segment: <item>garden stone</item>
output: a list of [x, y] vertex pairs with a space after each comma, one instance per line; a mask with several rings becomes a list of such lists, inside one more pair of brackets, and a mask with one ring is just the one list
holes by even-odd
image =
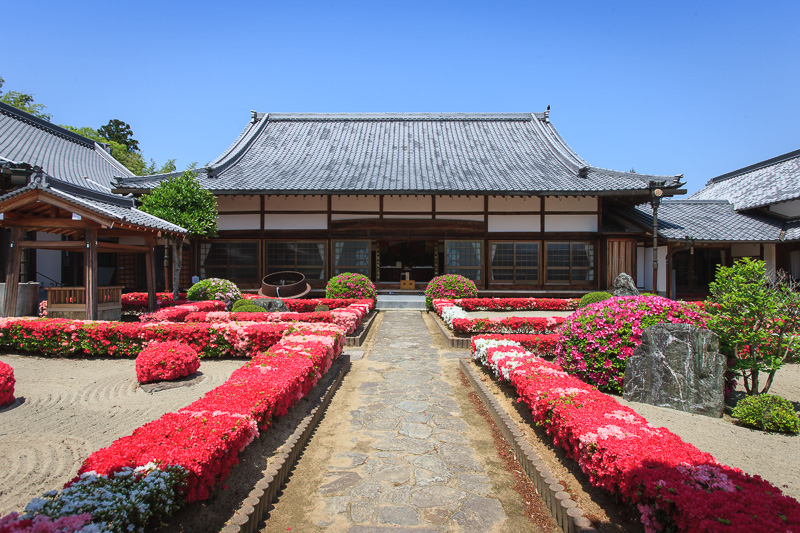
[[712, 417], [722, 417], [724, 409], [724, 390], [726, 359], [719, 351], [719, 341], [716, 333], [688, 324], [657, 324], [644, 330], [641, 343], [627, 361], [625, 374], [624, 399]]
[[260, 298], [251, 300], [254, 304], [264, 309], [268, 312], [288, 312], [290, 311], [287, 305], [283, 301], [279, 299], [274, 299]]
[[640, 293], [636, 287], [634, 280], [631, 276], [623, 272], [616, 277], [613, 283], [614, 293], [613, 291], [614, 296], [639, 296]]

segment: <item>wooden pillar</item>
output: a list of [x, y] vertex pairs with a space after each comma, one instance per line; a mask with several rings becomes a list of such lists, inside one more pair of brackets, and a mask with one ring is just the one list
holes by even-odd
[[21, 228], [11, 228], [10, 251], [7, 261], [6, 268], [5, 291], [3, 306], [4, 316], [8, 317], [12, 317], [16, 316], [16, 310], [19, 286], [19, 275], [22, 252], [19, 242], [23, 239], [23, 232]]
[[146, 281], [148, 297], [148, 308], [149, 312], [154, 312], [156, 309], [156, 290], [155, 273], [156, 269], [155, 260], [155, 248], [152, 239], [147, 240], [148, 251], [145, 253], [146, 257]]
[[97, 230], [93, 228], [87, 228], [85, 232], [86, 248], [84, 254], [84, 285], [86, 293], [85, 306], [86, 320], [98, 320], [98, 270], [97, 247]]

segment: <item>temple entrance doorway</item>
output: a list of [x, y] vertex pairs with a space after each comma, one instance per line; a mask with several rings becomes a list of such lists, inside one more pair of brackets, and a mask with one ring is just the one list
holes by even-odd
[[400, 284], [401, 280], [412, 280], [417, 283], [427, 284], [436, 274], [438, 247], [436, 241], [404, 241], [384, 240], [378, 242], [379, 266], [379, 283]]

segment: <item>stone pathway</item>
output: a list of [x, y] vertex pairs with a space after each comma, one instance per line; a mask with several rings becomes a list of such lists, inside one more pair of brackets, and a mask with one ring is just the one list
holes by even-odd
[[[356, 362], [348, 378], [359, 382], [351, 397], [348, 424], [336, 429], [344, 435], [331, 452], [327, 470], [309, 496], [315, 502], [307, 502], [308, 516], [314, 516], [314, 526], [321, 531], [378, 532], [429, 532], [452, 531], [478, 532], [505, 531], [506, 514], [499, 500], [492, 496], [493, 486], [483, 461], [470, 445], [469, 429], [449, 383], [444, 380], [440, 355], [432, 342], [420, 312], [393, 311], [385, 314], [374, 344], [366, 359]], [[286, 492], [294, 490], [290, 481]]]

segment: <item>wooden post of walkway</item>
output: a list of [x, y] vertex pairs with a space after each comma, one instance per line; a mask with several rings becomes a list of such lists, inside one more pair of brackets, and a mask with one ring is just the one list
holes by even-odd
[[86, 293], [85, 306], [86, 320], [98, 320], [98, 287], [97, 244], [97, 230], [93, 228], [87, 228], [85, 232], [86, 248], [84, 254], [84, 285]]
[[19, 274], [21, 262], [22, 249], [19, 244], [22, 240], [23, 234], [22, 228], [12, 228], [10, 240], [10, 252], [7, 260], [5, 286], [5, 292], [3, 306], [4, 316], [8, 317], [12, 317], [16, 316], [16, 310], [19, 287]]
[[146, 256], [146, 279], [148, 298], [148, 308], [149, 312], [154, 312], [156, 309], [156, 295], [155, 266], [155, 257], [154, 242], [149, 238], [146, 243], [148, 250], [145, 254]]

